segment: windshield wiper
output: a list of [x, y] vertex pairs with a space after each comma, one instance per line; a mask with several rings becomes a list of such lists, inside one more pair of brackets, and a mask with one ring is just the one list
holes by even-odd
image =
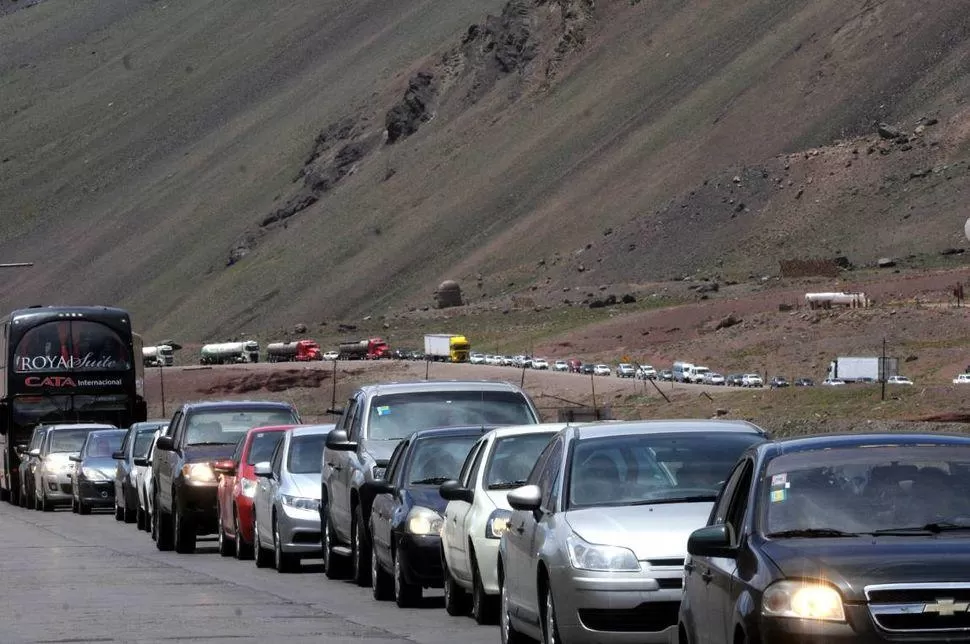
[[409, 482], [412, 485], [420, 485], [441, 484], [451, 479], [448, 477], [438, 476], [440, 477], [431, 477], [423, 479]]
[[524, 486], [527, 482], [523, 480], [522, 481], [502, 482], [491, 484], [488, 487], [489, 490], [503, 490], [512, 489]]
[[764, 536], [770, 538], [816, 538], [839, 537], [858, 537], [859, 533], [852, 533], [830, 528], [801, 528], [769, 533]]
[[644, 500], [627, 503], [621, 503], [617, 505], [630, 505], [635, 506], [661, 504], [687, 503], [698, 502], [712, 502], [716, 500], [716, 495], [695, 495], [660, 499]]
[[948, 531], [970, 530], [970, 525], [941, 521], [943, 522], [933, 522], [920, 526], [901, 527], [882, 529], [874, 531], [870, 534], [877, 535], [892, 535], [897, 534], [906, 535], [916, 533], [926, 533], [937, 534]]
[[203, 442], [189, 443], [186, 447], [204, 446], [227, 445], [235, 445], [235, 442], [213, 441], [207, 441]]

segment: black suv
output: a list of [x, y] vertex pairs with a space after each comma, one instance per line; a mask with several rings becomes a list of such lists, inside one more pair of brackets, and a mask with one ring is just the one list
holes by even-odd
[[217, 533], [218, 523], [217, 500], [218, 478], [210, 465], [211, 461], [231, 458], [238, 442], [252, 427], [299, 424], [300, 420], [296, 409], [288, 403], [272, 402], [194, 402], [183, 405], [174, 415], [165, 436], [158, 437], [152, 462], [152, 479], [154, 488], [152, 530], [158, 550], [175, 550], [180, 553], [194, 553], [197, 536]]

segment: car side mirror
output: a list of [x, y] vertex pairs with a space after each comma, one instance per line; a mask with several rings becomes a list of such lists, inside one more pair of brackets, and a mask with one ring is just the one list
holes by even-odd
[[233, 460], [229, 459], [219, 460], [211, 462], [211, 468], [217, 473], [232, 476], [236, 474], [236, 466]]
[[737, 549], [732, 545], [734, 541], [733, 529], [727, 523], [698, 529], [689, 535], [687, 547], [688, 553], [693, 556], [727, 558], [732, 558], [736, 557]]
[[393, 494], [396, 488], [393, 484], [385, 479], [378, 479], [373, 481], [368, 481], [362, 484], [360, 488], [362, 495], [372, 498], [381, 494]]
[[255, 464], [254, 468], [254, 472], [255, 476], [262, 478], [268, 478], [272, 476], [272, 468], [270, 462], [264, 461], [259, 463]]
[[152, 464], [150, 462], [147, 458], [141, 457], [137, 457], [133, 459], [134, 465], [141, 467], [148, 467]]
[[122, 451], [116, 451], [112, 453], [112, 458], [118, 460], [125, 460], [125, 453]]
[[172, 436], [160, 436], [157, 441], [155, 446], [156, 450], [161, 451], [174, 451], [174, 442]]
[[40, 448], [36, 448], [29, 451], [28, 454], [33, 457], [37, 457], [40, 456]]
[[344, 412], [344, 408], [330, 408], [326, 410], [326, 413], [331, 415], [342, 416]]
[[449, 480], [439, 486], [439, 493], [442, 498], [448, 501], [462, 501], [472, 503], [474, 499], [474, 494], [473, 490], [462, 487], [459, 481], [455, 480]]
[[326, 449], [337, 451], [355, 451], [357, 448], [357, 442], [349, 440], [346, 430], [333, 430], [327, 434], [325, 445]]
[[73, 455], [73, 454], [69, 456], [69, 460], [73, 462], [80, 463], [82, 460], [80, 456], [78, 455]]
[[511, 507], [516, 510], [535, 512], [540, 509], [541, 501], [541, 489], [535, 485], [527, 485], [514, 489], [508, 493], [507, 499]]

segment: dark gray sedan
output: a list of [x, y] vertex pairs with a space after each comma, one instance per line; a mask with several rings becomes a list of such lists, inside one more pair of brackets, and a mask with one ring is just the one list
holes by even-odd
[[113, 507], [115, 502], [114, 484], [115, 461], [112, 454], [120, 449], [126, 430], [118, 429], [92, 431], [88, 434], [78, 455], [71, 455], [70, 460], [76, 464], [72, 473], [72, 496], [71, 503], [72, 511], [79, 514], [90, 514], [92, 507]]
[[155, 432], [167, 426], [168, 420], [155, 420], [135, 423], [127, 430], [119, 450], [112, 455], [116, 462], [114, 480], [115, 516], [117, 520], [132, 523], [136, 521], [139, 504], [139, 499], [136, 481], [136, 467], [134, 463], [134, 458], [144, 458], [152, 444]]

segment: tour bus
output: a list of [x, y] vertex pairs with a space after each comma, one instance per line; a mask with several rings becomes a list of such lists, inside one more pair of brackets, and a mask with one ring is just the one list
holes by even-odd
[[130, 317], [125, 310], [105, 307], [38, 307], [14, 311], [0, 320], [0, 499], [17, 504], [20, 490], [18, 469], [21, 451], [25, 448], [35, 427], [41, 424], [88, 422], [108, 423], [123, 428], [147, 419], [147, 408], [144, 396], [144, 368], [141, 353], [141, 338], [132, 332]]

